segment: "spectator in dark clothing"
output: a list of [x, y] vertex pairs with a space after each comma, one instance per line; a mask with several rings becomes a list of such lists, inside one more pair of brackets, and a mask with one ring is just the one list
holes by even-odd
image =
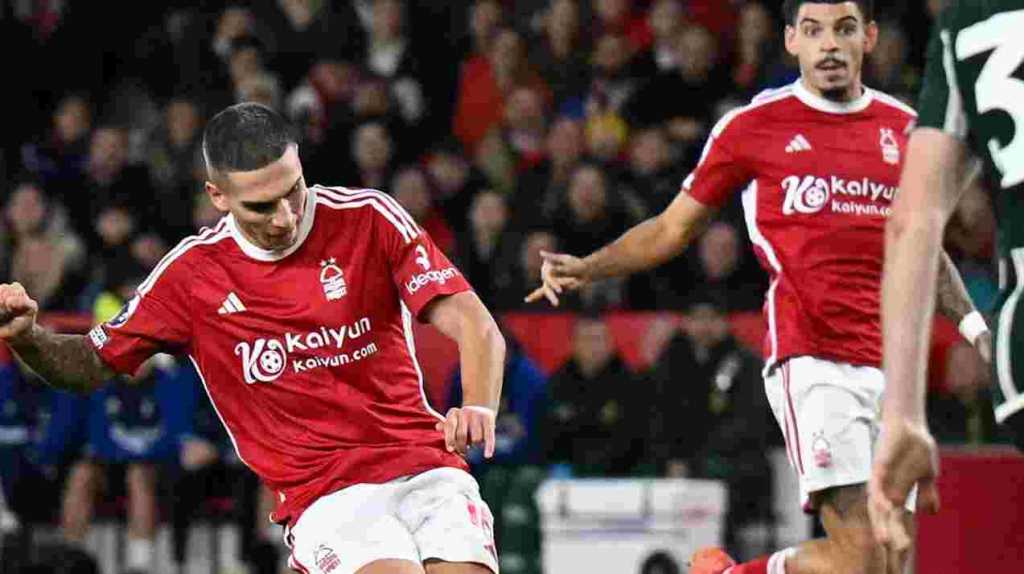
[[82, 95], [70, 95], [61, 100], [53, 114], [53, 127], [41, 141], [25, 144], [21, 150], [21, 160], [23, 167], [37, 178], [46, 186], [58, 189], [79, 180], [85, 168], [88, 155], [89, 138], [92, 121], [92, 114], [88, 101]]
[[176, 240], [186, 234], [192, 227], [190, 198], [197, 192], [193, 172], [201, 156], [200, 141], [201, 116], [197, 104], [185, 98], [177, 98], [170, 101], [165, 108], [163, 124], [152, 138], [146, 156], [146, 160], [157, 206], [154, 211], [160, 214], [158, 220], [160, 232], [169, 240]]
[[460, 223], [468, 221], [468, 215], [476, 194], [487, 186], [486, 178], [462, 156], [460, 144], [452, 139], [442, 141], [435, 145], [426, 157], [425, 166], [434, 190], [438, 205], [444, 212], [447, 221]]
[[727, 545], [734, 545], [737, 528], [752, 521], [765, 520], [770, 516], [771, 486], [767, 450], [778, 438], [764, 394], [761, 374], [762, 362], [733, 338], [722, 298], [709, 293], [694, 300], [687, 312], [682, 332], [670, 341], [651, 372], [655, 398], [651, 403], [652, 440], [648, 453], [667, 476], [682, 477], [687, 476], [723, 480], [729, 485], [729, 509], [727, 519]]
[[582, 316], [575, 325], [572, 358], [548, 380], [550, 397], [544, 440], [549, 464], [571, 464], [574, 473], [585, 476], [622, 476], [632, 473], [646, 447], [648, 399], [643, 382], [630, 372], [616, 352], [608, 328], [600, 318]]
[[505, 198], [502, 194], [490, 190], [479, 193], [475, 197], [470, 212], [468, 229], [459, 236], [456, 242], [458, 265], [483, 302], [490, 307], [494, 307], [497, 293], [512, 282], [510, 266], [506, 263], [515, 259], [515, 247], [509, 225], [508, 209]]
[[358, 21], [348, 3], [331, 3], [312, 0], [279, 0], [271, 2], [261, 2], [259, 8], [254, 13], [258, 22], [268, 27], [267, 40], [270, 66], [280, 73], [283, 86], [288, 90], [297, 85], [308, 68], [310, 60], [322, 57], [352, 56], [358, 53], [366, 37], [356, 25]]
[[554, 122], [547, 134], [545, 146], [546, 150], [546, 159], [520, 176], [513, 204], [513, 222], [518, 229], [535, 228], [549, 225], [567, 192], [572, 174], [584, 155], [585, 145], [582, 122], [563, 115]]
[[652, 5], [648, 13], [648, 24], [652, 33], [652, 39], [650, 47], [639, 54], [636, 59], [635, 74], [645, 76], [653, 76], [660, 73], [667, 73], [677, 68], [679, 64], [679, 55], [676, 46], [676, 40], [685, 23], [683, 8], [680, 0], [657, 0]]
[[718, 221], [711, 224], [697, 241], [695, 256], [684, 260], [695, 266], [687, 276], [674, 277], [681, 288], [677, 292], [685, 296], [683, 285], [711, 290], [723, 294], [728, 311], [751, 311], [760, 309], [763, 303], [763, 295], [766, 285], [766, 276], [749, 254], [753, 250], [745, 249], [743, 236], [733, 224], [723, 221]]
[[495, 188], [506, 193], [512, 193], [516, 188], [519, 176], [542, 162], [545, 154], [545, 141], [547, 134], [543, 96], [537, 90], [524, 86], [516, 88], [509, 94], [501, 123], [493, 127], [481, 143], [477, 156], [476, 163]]
[[592, 164], [582, 164], [576, 168], [572, 175], [564, 202], [554, 220], [554, 229], [565, 252], [580, 256], [588, 254], [618, 238], [628, 228], [629, 219], [619, 197], [612, 197], [613, 191], [608, 176], [599, 166]]
[[[525, 308], [524, 295], [534, 289], [539, 280], [543, 260], [540, 255], [540, 251], [557, 252], [559, 247], [558, 240], [554, 234], [547, 230], [539, 229], [527, 233], [524, 239], [518, 244], [518, 256], [510, 267], [510, 279], [508, 284], [500, 287], [494, 297], [495, 306], [499, 309], [505, 310]], [[547, 307], [540, 308], [531, 306], [535, 310], [541, 310]]]
[[580, 8], [576, 0], [551, 0], [543, 15], [541, 34], [533, 43], [530, 53], [530, 60], [551, 90], [556, 109], [566, 99], [579, 95], [586, 86], [589, 75], [589, 69], [586, 56], [589, 51], [585, 43], [587, 39], [580, 27]]
[[84, 177], [76, 186], [59, 190], [61, 200], [68, 209], [71, 222], [77, 232], [93, 247], [96, 243], [96, 237], [93, 232], [93, 223], [102, 207], [111, 204], [117, 204], [129, 207], [148, 224], [160, 214], [153, 212], [153, 194], [151, 190], [149, 176], [144, 167], [130, 165], [128, 161], [128, 133], [122, 127], [105, 126], [97, 129], [92, 136], [88, 161]]
[[397, 0], [377, 0], [373, 4], [370, 33], [362, 58], [362, 66], [376, 76], [386, 81], [391, 98], [397, 105], [397, 111], [406, 126], [403, 137], [419, 141], [422, 135], [418, 133], [421, 123], [426, 117], [429, 104], [424, 88], [424, 71], [422, 61], [408, 35], [408, 23], [405, 4]]
[[[513, 465], [538, 464], [542, 461], [544, 444], [541, 439], [541, 428], [547, 396], [547, 379], [534, 362], [524, 353], [520, 344], [514, 338], [506, 336], [507, 348], [501, 396], [495, 431], [496, 439], [494, 457], [485, 463], [481, 449], [471, 449], [468, 460], [478, 476], [493, 465]], [[456, 371], [449, 386], [450, 392], [448, 408], [462, 406], [461, 372]]]
[[348, 179], [350, 187], [357, 187], [383, 190], [390, 181], [394, 168], [394, 142], [391, 134], [383, 123], [377, 122], [368, 122], [358, 127], [354, 132], [352, 138], [352, 153], [353, 169]]
[[665, 124], [671, 139], [684, 150], [683, 162], [691, 165], [697, 160], [707, 134], [712, 126], [715, 103], [726, 95], [730, 87], [729, 79], [718, 66], [715, 38], [705, 29], [693, 25], [684, 29], [677, 38], [676, 45], [679, 64], [676, 70], [661, 74], [649, 80], [646, 84], [626, 106], [626, 114], [632, 124], [638, 126]]

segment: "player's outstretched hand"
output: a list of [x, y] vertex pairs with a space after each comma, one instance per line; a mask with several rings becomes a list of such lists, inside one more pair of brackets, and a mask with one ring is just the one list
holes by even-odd
[[23, 286], [16, 282], [11, 284], [0, 284], [0, 339], [10, 340], [27, 333], [33, 326], [38, 310], [38, 304], [29, 297]]
[[449, 452], [457, 452], [461, 455], [465, 455], [470, 446], [483, 445], [485, 458], [491, 458], [494, 452], [495, 444], [495, 412], [487, 407], [471, 406], [465, 406], [461, 408], [452, 408], [448, 410], [444, 421], [439, 421], [434, 428], [444, 433], [446, 447]]
[[558, 254], [541, 251], [540, 254], [544, 260], [541, 272], [542, 285], [536, 289], [525, 298], [526, 302], [530, 303], [538, 301], [542, 298], [546, 298], [556, 308], [559, 304], [559, 296], [564, 292], [578, 289], [588, 282], [586, 265], [582, 259], [566, 254]]
[[936, 444], [926, 425], [902, 420], [892, 422], [884, 421], [876, 452], [868, 488], [868, 508], [874, 534], [879, 543], [898, 551], [908, 549], [912, 542], [910, 533], [906, 531], [903, 521], [904, 504], [913, 486], [917, 483], [918, 489], [917, 510], [933, 513], [939, 510], [939, 496], [935, 481], [939, 470]]

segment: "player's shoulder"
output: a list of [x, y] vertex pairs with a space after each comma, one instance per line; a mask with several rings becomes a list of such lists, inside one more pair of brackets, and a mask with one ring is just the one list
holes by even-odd
[[764, 90], [753, 97], [749, 103], [735, 108], [724, 114], [714, 127], [713, 132], [713, 137], [719, 137], [727, 130], [734, 130], [741, 129], [747, 125], [755, 125], [767, 117], [775, 115], [780, 111], [786, 108], [795, 98], [794, 84], [790, 84], [782, 87]]
[[195, 234], [184, 238], [164, 255], [137, 290], [141, 294], [146, 294], [161, 278], [170, 277], [179, 277], [187, 281], [193, 276], [191, 272], [208, 254], [217, 252], [216, 244], [231, 238], [230, 224], [227, 217], [223, 217], [214, 227], [205, 227]]
[[317, 205], [317, 221], [324, 220], [327, 225], [342, 225], [352, 229], [362, 228], [362, 224], [374, 224], [378, 222], [387, 229], [391, 229], [399, 233], [407, 243], [419, 236], [421, 230], [411, 215], [391, 196], [378, 190], [317, 185], [310, 188], [310, 192]]
[[896, 97], [878, 90], [872, 90], [873, 99], [878, 105], [882, 113], [890, 114], [908, 121], [916, 119], [918, 115], [917, 112], [911, 105]]

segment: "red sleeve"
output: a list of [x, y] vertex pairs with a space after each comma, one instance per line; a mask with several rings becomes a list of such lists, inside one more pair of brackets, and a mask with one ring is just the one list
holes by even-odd
[[159, 352], [177, 353], [186, 348], [191, 338], [191, 323], [189, 315], [188, 274], [185, 263], [179, 259], [168, 259], [176, 256], [173, 250], [139, 287], [136, 294], [129, 300], [116, 317], [93, 328], [89, 334], [90, 341], [103, 361], [116, 372], [124, 374], [133, 374], [146, 359]]
[[739, 111], [735, 111], [722, 118], [714, 128], [705, 146], [699, 163], [683, 183], [683, 189], [694, 198], [704, 204], [713, 207], [721, 207], [734, 192], [744, 187], [753, 179], [753, 175], [748, 168], [740, 153], [740, 136], [737, 135], [740, 130], [736, 124], [735, 118]]
[[425, 231], [418, 226], [410, 215], [395, 202], [389, 199], [389, 208], [386, 214], [374, 209], [375, 224], [387, 252], [388, 263], [393, 281], [403, 302], [417, 318], [428, 303], [437, 297], [471, 290], [471, 286], [460, 272], [441, 251]]

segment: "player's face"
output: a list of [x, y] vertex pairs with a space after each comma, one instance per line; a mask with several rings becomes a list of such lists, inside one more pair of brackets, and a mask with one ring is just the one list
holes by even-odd
[[242, 172], [230, 172], [220, 175], [220, 185], [207, 181], [207, 191], [213, 203], [218, 210], [231, 213], [240, 229], [252, 243], [264, 249], [278, 251], [286, 249], [295, 243], [308, 194], [303, 175], [297, 147], [293, 145], [276, 161], [260, 169]]
[[798, 58], [803, 80], [808, 89], [826, 98], [838, 101], [846, 101], [861, 96], [861, 73], [864, 55], [872, 51], [877, 41], [878, 29], [874, 22], [866, 23], [856, 2], [845, 2], [840, 4], [806, 3], [801, 6], [795, 22], [788, 23], [786, 30], [786, 47], [788, 52]]

